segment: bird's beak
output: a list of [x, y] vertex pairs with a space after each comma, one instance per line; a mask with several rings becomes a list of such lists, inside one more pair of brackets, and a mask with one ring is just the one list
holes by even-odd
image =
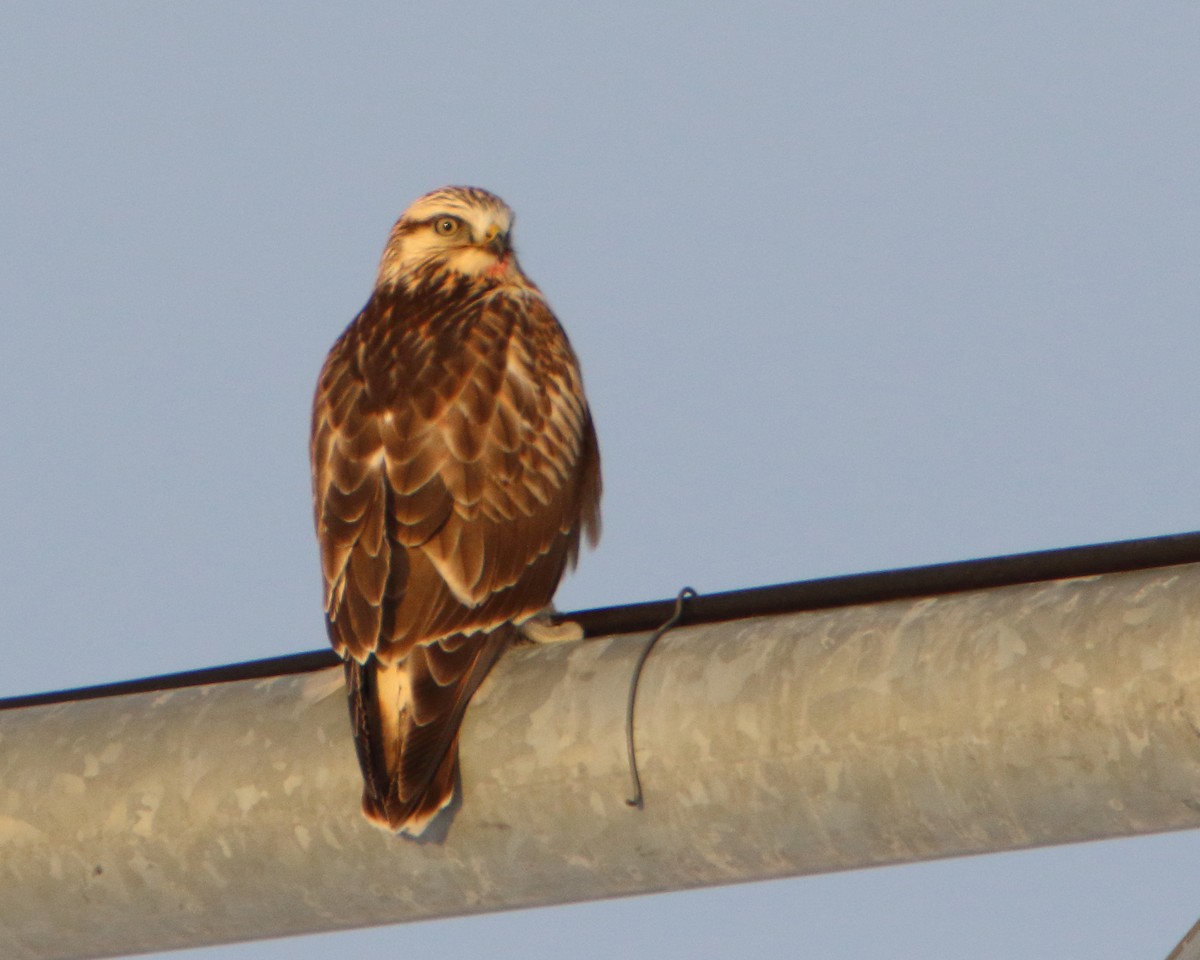
[[511, 250], [508, 234], [501, 231], [498, 226], [492, 225], [488, 229], [485, 235], [485, 239], [484, 246], [498, 256], [503, 256]]

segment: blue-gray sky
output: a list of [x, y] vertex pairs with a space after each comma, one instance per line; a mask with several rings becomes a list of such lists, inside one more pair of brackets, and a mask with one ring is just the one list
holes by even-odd
[[[395, 5], [378, 3], [9, 3], [0, 8], [0, 235], [2, 447], [0, 697], [237, 661], [323, 646], [306, 456], [309, 396], [325, 351], [365, 300], [389, 225], [414, 196], [448, 182], [492, 188], [515, 208], [521, 261], [550, 297], [582, 358], [606, 466], [605, 538], [559, 594], [567, 610], [669, 596], [686, 582], [704, 591], [1198, 528], [1200, 264], [1200, 6], [1178, 3], [672, 3]], [[686, 958], [742, 955], [1132, 958], [1164, 955], [1195, 918], [1200, 835], [1175, 835], [198, 951], [204, 960], [452, 953], [506, 958]]]

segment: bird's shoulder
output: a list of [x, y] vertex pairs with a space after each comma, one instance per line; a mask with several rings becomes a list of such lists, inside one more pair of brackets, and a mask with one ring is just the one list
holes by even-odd
[[578, 363], [562, 328], [543, 296], [534, 288], [499, 285], [485, 287], [464, 283], [446, 288], [378, 289], [331, 349], [319, 379], [317, 402], [329, 407], [335, 424], [342, 419], [335, 414], [379, 415], [412, 406], [423, 420], [435, 419], [451, 399], [464, 398], [464, 381], [473, 382], [465, 400], [509, 390], [520, 395], [515, 402], [531, 415], [539, 405], [531, 395], [581, 391]]

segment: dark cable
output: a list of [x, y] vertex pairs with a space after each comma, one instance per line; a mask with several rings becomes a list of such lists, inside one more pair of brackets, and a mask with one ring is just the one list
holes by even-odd
[[677, 594], [673, 614], [651, 634], [640, 655], [635, 666], [629, 690], [626, 718], [626, 734], [628, 758], [633, 789], [633, 796], [625, 801], [628, 806], [641, 809], [643, 805], [643, 794], [636, 761], [634, 715], [637, 692], [643, 667], [651, 651], [659, 639], [669, 630], [679, 624], [683, 615], [685, 599], [698, 597], [697, 591], [690, 587], [685, 587]]

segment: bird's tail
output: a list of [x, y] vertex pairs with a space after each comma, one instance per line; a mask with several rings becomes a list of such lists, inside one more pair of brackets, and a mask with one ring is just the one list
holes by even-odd
[[490, 631], [454, 635], [432, 643], [415, 645], [407, 656], [390, 665], [371, 655], [363, 665], [349, 658], [344, 662], [350, 709], [358, 757], [364, 780], [362, 808], [366, 818], [381, 828], [418, 836], [453, 798], [457, 771], [458, 731], [469, 700], [516, 634], [515, 628], [506, 623]]

